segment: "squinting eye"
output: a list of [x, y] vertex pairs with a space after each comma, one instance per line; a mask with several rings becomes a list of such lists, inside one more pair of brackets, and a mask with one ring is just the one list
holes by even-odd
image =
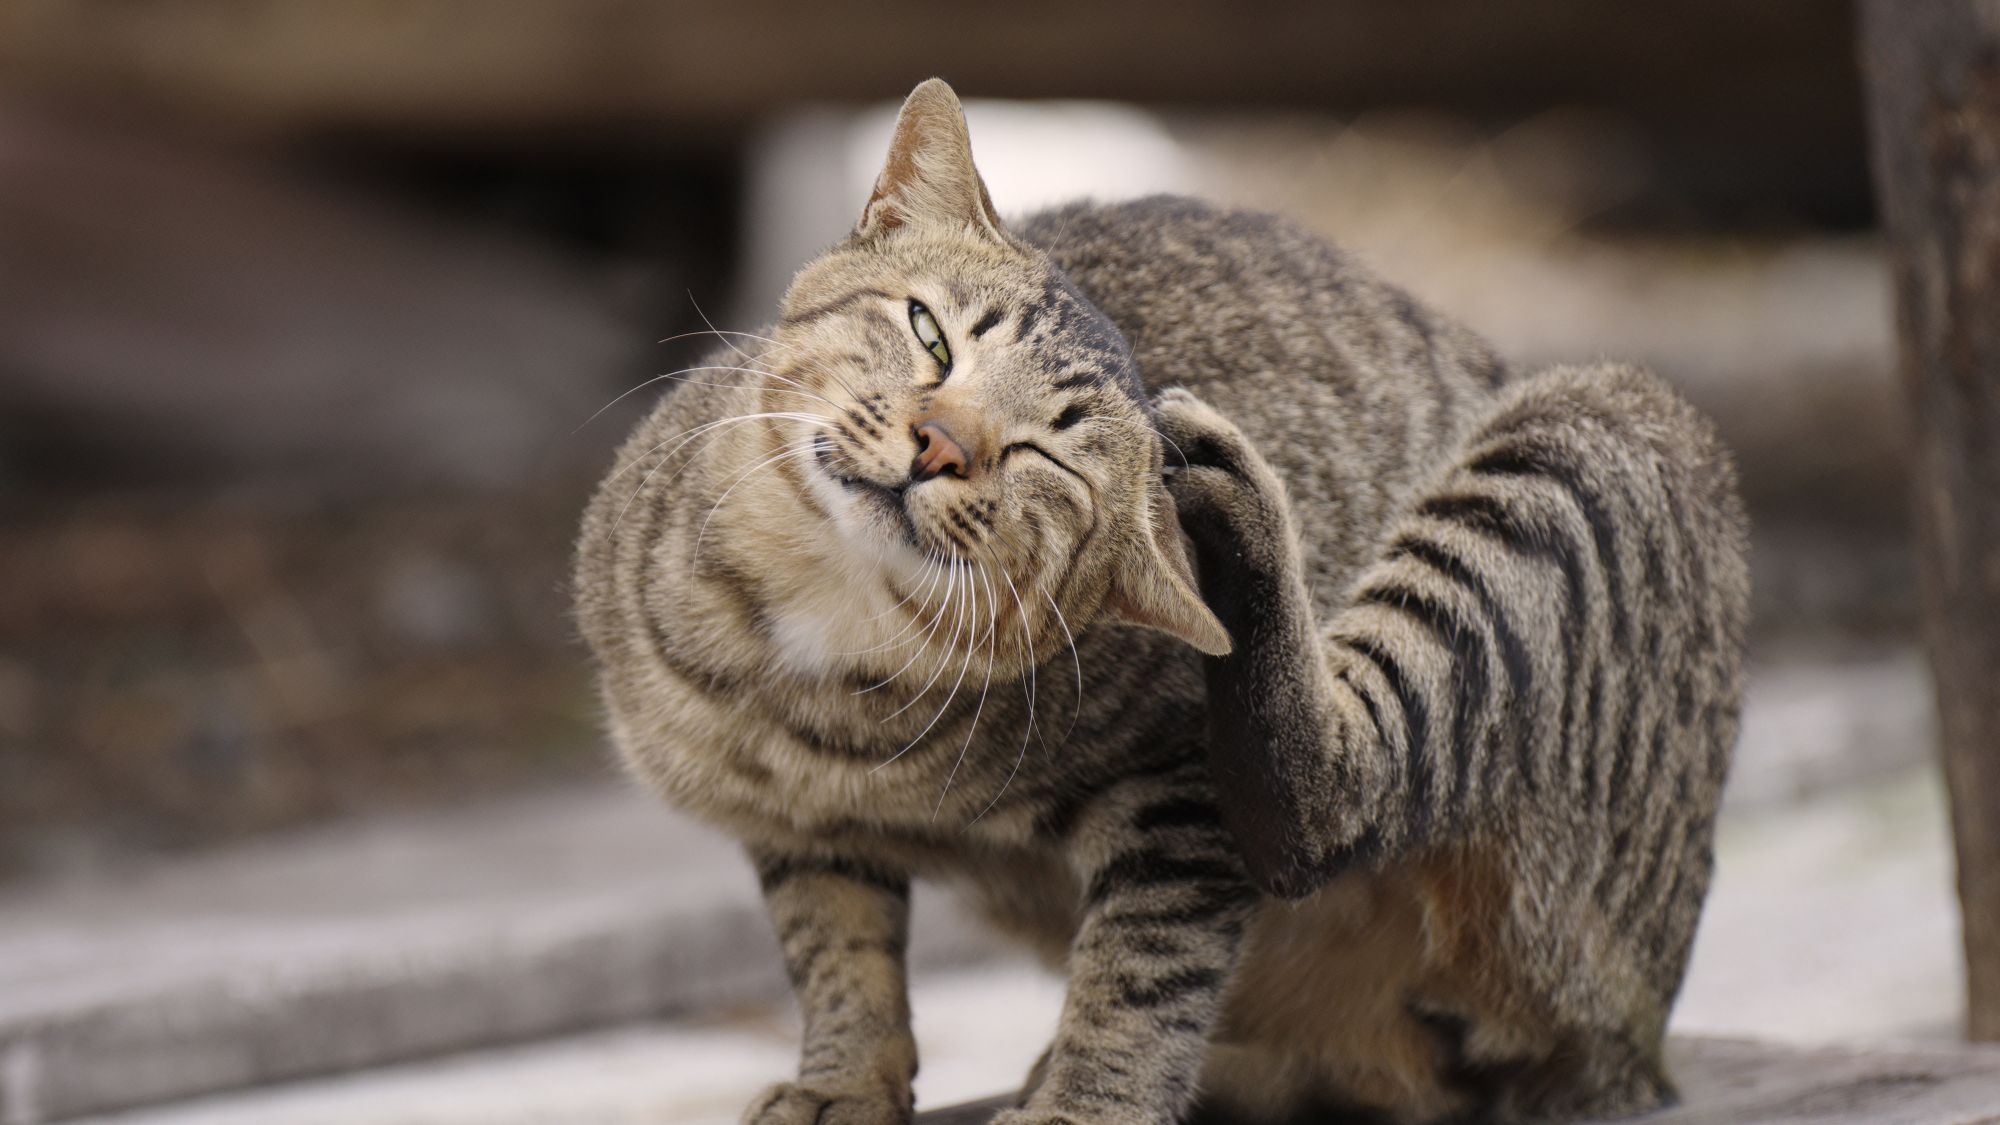
[[940, 327], [929, 309], [913, 298], [909, 303], [910, 324], [918, 339], [942, 366], [948, 369], [951, 362], [951, 354]]

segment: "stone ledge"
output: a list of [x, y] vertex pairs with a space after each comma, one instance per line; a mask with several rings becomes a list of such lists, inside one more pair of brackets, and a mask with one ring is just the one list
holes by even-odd
[[[1680, 1038], [1671, 1043], [1670, 1052], [1683, 1099], [1678, 1106], [1637, 1119], [1649, 1125], [1721, 1125], [1725, 1123], [1797, 1122], [1801, 1125], [1855, 1125], [1893, 1122], [1897, 1125], [1969, 1125], [2000, 1120], [2000, 1048], [1795, 1048], [1734, 1039]], [[1010, 1100], [1000, 1097], [921, 1114], [917, 1125], [981, 1125]]]
[[[747, 862], [735, 845], [631, 790], [607, 785], [424, 816], [355, 822], [173, 862], [89, 885], [0, 895], [0, 1123], [22, 1125], [683, 1013], [784, 992], [780, 964]], [[937, 897], [919, 896], [914, 959], [931, 965], [969, 959], [985, 948]]]

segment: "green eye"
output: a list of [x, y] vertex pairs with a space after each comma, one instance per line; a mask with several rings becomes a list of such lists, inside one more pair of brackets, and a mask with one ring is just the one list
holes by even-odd
[[951, 353], [936, 319], [927, 307], [914, 299], [909, 302], [909, 315], [912, 328], [918, 339], [943, 367], [949, 368], [951, 361]]

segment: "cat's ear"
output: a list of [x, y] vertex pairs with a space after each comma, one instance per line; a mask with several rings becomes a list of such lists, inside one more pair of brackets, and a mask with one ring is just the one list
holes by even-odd
[[1233, 646], [1228, 632], [1201, 598], [1184, 545], [1173, 500], [1163, 485], [1156, 483], [1149, 489], [1145, 532], [1134, 559], [1120, 560], [1101, 614], [1108, 620], [1150, 627], [1175, 637], [1212, 656], [1228, 656]]
[[908, 97], [898, 116], [887, 157], [855, 231], [865, 237], [912, 227], [954, 232], [968, 229], [1000, 238], [1000, 224], [972, 158], [969, 136], [960, 102], [950, 86], [935, 77], [918, 85]]

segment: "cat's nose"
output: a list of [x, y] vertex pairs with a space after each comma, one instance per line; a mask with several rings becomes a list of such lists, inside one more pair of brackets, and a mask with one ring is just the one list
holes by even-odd
[[922, 421], [913, 427], [913, 436], [917, 444], [917, 452], [910, 469], [910, 475], [913, 482], [927, 481], [940, 475], [949, 474], [962, 479], [966, 477], [972, 461], [969, 451], [939, 419]]

